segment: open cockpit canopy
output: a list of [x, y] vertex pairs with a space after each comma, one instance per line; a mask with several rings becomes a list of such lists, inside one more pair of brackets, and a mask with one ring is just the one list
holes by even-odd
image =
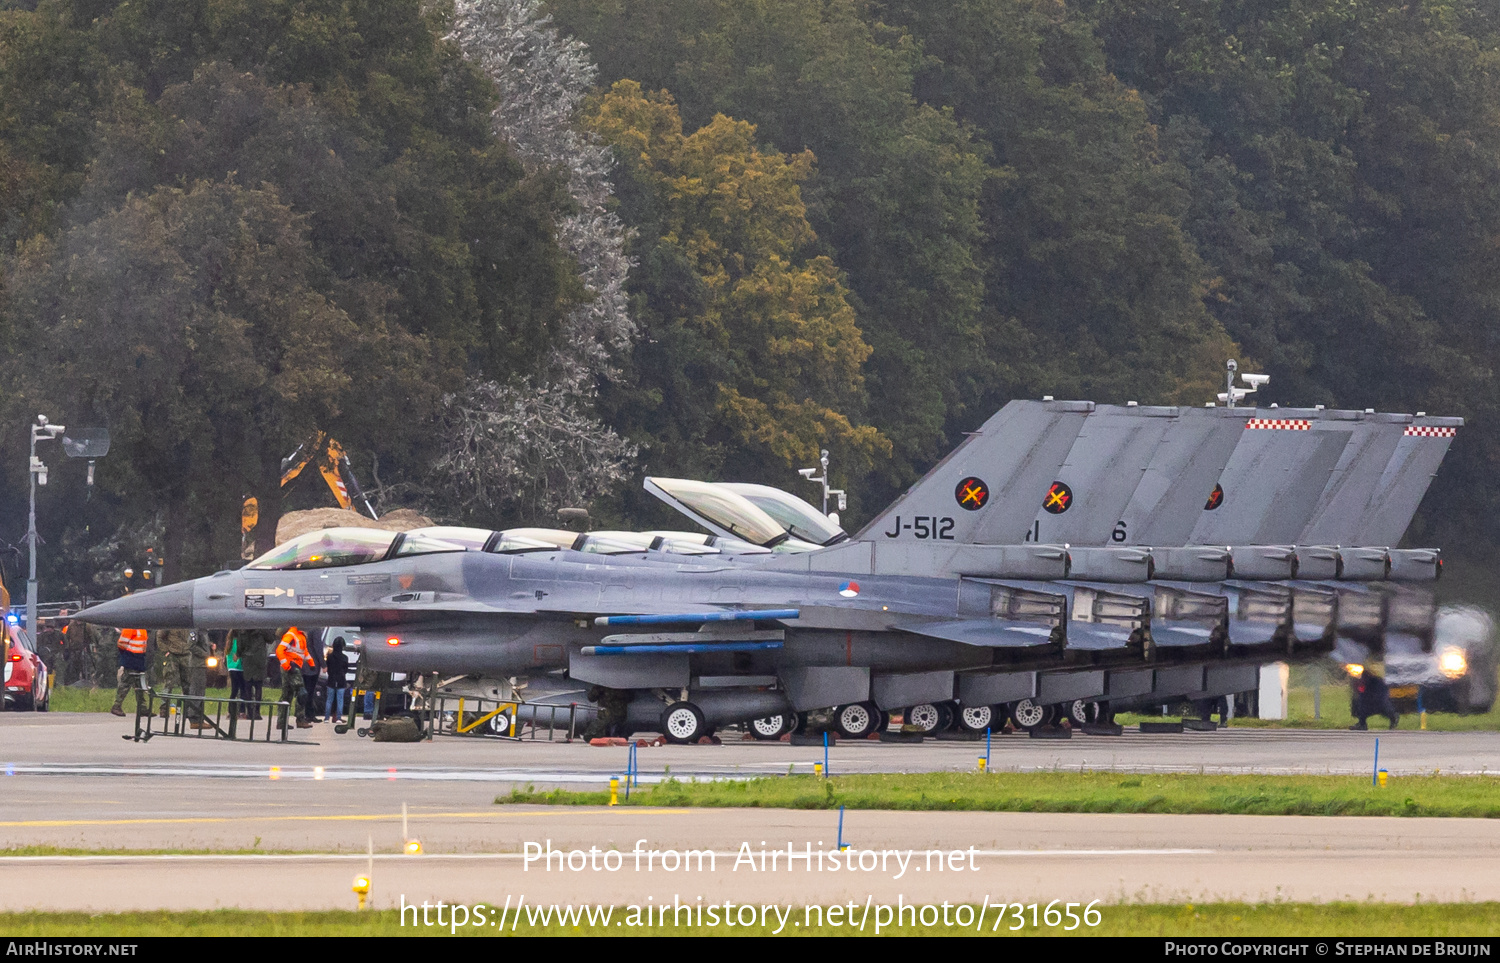
[[330, 528], [307, 533], [280, 545], [250, 563], [247, 568], [254, 570], [301, 570], [362, 564], [398, 556], [465, 551], [465, 545], [441, 539], [419, 532], [402, 533], [363, 528]]
[[820, 546], [829, 546], [848, 539], [848, 534], [830, 518], [808, 502], [786, 491], [765, 485], [742, 483], [719, 483], [720, 486], [742, 496], [776, 520], [794, 538]]
[[[685, 479], [648, 477], [643, 481], [646, 490], [717, 535], [747, 542], [781, 552], [810, 551], [819, 545], [794, 536], [789, 527], [745, 496], [722, 484]], [[783, 497], [796, 501], [794, 497], [782, 492]]]

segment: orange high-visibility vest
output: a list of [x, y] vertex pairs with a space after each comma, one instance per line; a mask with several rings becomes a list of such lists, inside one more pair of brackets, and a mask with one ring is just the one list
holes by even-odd
[[298, 628], [293, 626], [284, 634], [276, 650], [277, 659], [283, 671], [290, 670], [294, 665], [300, 668], [308, 663], [311, 658], [307, 645], [307, 636]]
[[134, 654], [145, 655], [147, 648], [147, 632], [143, 629], [122, 629], [117, 642], [117, 648]]

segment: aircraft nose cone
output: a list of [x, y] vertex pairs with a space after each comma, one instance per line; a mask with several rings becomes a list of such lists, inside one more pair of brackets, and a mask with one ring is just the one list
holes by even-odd
[[193, 608], [194, 582], [184, 582], [173, 585], [130, 594], [121, 598], [91, 606], [79, 613], [78, 618], [86, 622], [120, 628], [193, 628]]

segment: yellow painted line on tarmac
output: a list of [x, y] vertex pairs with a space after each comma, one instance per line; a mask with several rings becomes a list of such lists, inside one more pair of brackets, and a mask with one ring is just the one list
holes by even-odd
[[[299, 821], [327, 822], [340, 821], [374, 821], [400, 819], [401, 813], [270, 816], [251, 815], [220, 817], [174, 817], [97, 820], [42, 820], [0, 821], [0, 827], [65, 827], [176, 824], [214, 824], [255, 821], [266, 822]], [[555, 817], [586, 814], [597, 815], [598, 809], [591, 807], [580, 807], [568, 810], [494, 811], [427, 813], [411, 813], [409, 818], [427, 819], [458, 818], [512, 818], [542, 816]], [[689, 813], [690, 809], [648, 809], [633, 807], [618, 807], [617, 813], [636, 815], [675, 815]]]

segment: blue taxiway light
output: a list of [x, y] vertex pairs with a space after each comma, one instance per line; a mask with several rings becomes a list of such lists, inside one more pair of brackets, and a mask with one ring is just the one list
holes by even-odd
[[773, 609], [769, 610], [731, 611], [653, 615], [629, 615], [600, 617], [595, 619], [595, 625], [643, 625], [766, 620], [795, 619], [799, 617], [799, 609]]

